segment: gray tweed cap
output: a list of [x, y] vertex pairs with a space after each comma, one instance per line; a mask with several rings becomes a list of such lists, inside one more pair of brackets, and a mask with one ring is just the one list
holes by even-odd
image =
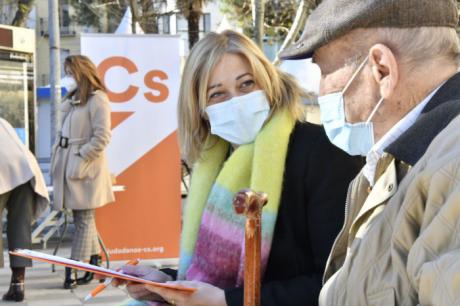
[[408, 28], [428, 26], [429, 27], [456, 27], [458, 23], [458, 11], [454, 0], [323, 0], [321, 4], [314, 10], [307, 20], [305, 27], [300, 39], [281, 53], [279, 58], [286, 59], [301, 59], [311, 57], [315, 50], [357, 28], [368, 28], [385, 27]]

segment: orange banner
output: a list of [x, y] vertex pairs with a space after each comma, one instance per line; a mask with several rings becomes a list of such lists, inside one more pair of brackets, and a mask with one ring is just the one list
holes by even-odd
[[180, 188], [180, 159], [177, 144], [177, 134], [173, 133], [134, 164], [124, 173], [117, 177], [117, 185], [125, 186], [126, 190], [116, 194], [116, 203], [96, 210], [97, 227], [106, 246], [111, 260], [118, 260], [132, 258], [141, 258], [145, 259], [158, 258], [177, 258], [179, 253], [180, 217], [180, 203], [181, 199]]
[[132, 258], [153, 259], [177, 258], [179, 254], [181, 195], [180, 184], [181, 166], [177, 135], [177, 96], [180, 79], [179, 37], [173, 36], [133, 35], [129, 36], [87, 34], [82, 36], [82, 53], [90, 57], [95, 63], [107, 90], [112, 110], [112, 138], [107, 150], [110, 170], [116, 178], [115, 185], [124, 187], [125, 191], [115, 192], [116, 202], [96, 210], [97, 227], [111, 260], [124, 260]]

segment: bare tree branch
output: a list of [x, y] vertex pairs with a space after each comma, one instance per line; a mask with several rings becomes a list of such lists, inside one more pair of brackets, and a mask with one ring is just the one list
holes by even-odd
[[296, 15], [293, 23], [290, 30], [283, 43], [274, 61], [275, 66], [276, 65], [280, 64], [279, 54], [292, 44], [304, 26], [307, 18], [311, 11], [318, 5], [320, 1], [310, 0], [301, 0], [300, 7]]

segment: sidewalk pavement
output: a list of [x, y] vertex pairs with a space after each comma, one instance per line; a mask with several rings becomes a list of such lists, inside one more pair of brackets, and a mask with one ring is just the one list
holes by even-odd
[[[69, 306], [86, 305], [103, 306], [119, 305], [128, 298], [126, 290], [110, 286], [94, 298], [85, 303], [83, 302], [86, 295], [99, 284], [95, 279], [88, 285], [79, 286], [74, 290], [66, 290], [62, 289], [64, 278], [64, 267], [56, 266], [56, 272], [52, 273], [51, 264], [34, 261], [33, 267], [26, 270], [25, 292], [26, 296], [24, 302], [5, 302], [1, 300], [1, 296], [8, 290], [11, 273], [9, 266], [9, 255], [4, 251], [5, 267], [0, 270], [0, 305], [31, 306]], [[57, 255], [70, 257], [70, 246], [62, 246]], [[124, 262], [110, 262], [111, 269], [121, 266]], [[52, 254], [53, 249], [49, 248], [45, 250], [38, 248], [37, 251]]]

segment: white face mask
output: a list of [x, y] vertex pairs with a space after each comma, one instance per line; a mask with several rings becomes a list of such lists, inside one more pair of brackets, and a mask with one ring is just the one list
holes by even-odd
[[78, 85], [74, 77], [70, 76], [65, 76], [61, 81], [61, 85], [66, 88], [67, 92], [71, 92], [77, 89], [78, 87]]
[[270, 107], [264, 91], [258, 90], [245, 95], [236, 97], [229, 100], [206, 107], [205, 111], [208, 115], [211, 127], [211, 134], [216, 135], [235, 145], [241, 145], [253, 142], [269, 115]]

